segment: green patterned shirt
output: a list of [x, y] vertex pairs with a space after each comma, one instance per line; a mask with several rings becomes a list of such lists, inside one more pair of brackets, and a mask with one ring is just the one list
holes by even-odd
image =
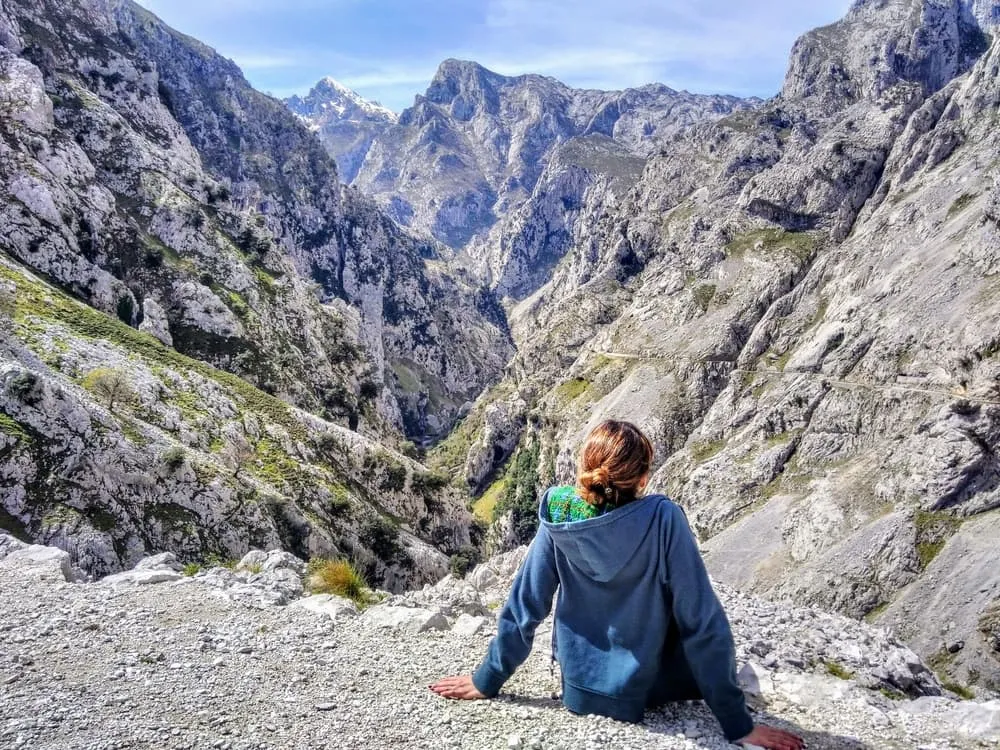
[[550, 492], [547, 505], [548, 513], [548, 520], [553, 523], [571, 522], [589, 519], [603, 515], [614, 508], [608, 504], [597, 506], [588, 503], [577, 495], [575, 487], [571, 486], [554, 487]]

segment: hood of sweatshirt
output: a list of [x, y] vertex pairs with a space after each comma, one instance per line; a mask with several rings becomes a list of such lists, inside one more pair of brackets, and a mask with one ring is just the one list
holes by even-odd
[[648, 534], [654, 531], [657, 508], [664, 499], [664, 495], [650, 495], [632, 502], [607, 514], [591, 519], [560, 523], [548, 522], [548, 492], [539, 506], [539, 521], [548, 531], [556, 548], [566, 556], [569, 561], [587, 577], [602, 583], [614, 580], [642, 547]]

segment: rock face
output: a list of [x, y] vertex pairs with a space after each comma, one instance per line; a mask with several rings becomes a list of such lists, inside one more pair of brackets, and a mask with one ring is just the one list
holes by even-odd
[[327, 77], [315, 85], [305, 97], [293, 96], [285, 100], [285, 105], [319, 135], [324, 145], [336, 161], [339, 175], [342, 181], [349, 184], [354, 180], [374, 140], [390, 125], [399, 120], [396, 114], [380, 105], [366, 100], [334, 79]]
[[0, 528], [66, 549], [73, 565], [99, 576], [131, 566], [149, 549], [169, 549], [185, 562], [242, 556], [253, 545], [284, 546], [301, 555], [350, 555], [388, 589], [436, 579], [447, 570], [447, 554], [470, 542], [463, 499], [442, 489], [442, 480], [396, 450], [445, 431], [465, 404], [499, 375], [511, 351], [505, 320], [491, 293], [462, 273], [444, 269], [432, 245], [405, 234], [367, 199], [340, 185], [334, 163], [311, 132], [280, 103], [252, 90], [234, 65], [127, 0], [79, 0], [69, 3], [2, 0], [0, 15]]
[[658, 456], [652, 485], [678, 499], [705, 540], [710, 567], [722, 581], [897, 626], [919, 652], [952, 680], [1000, 687], [1000, 659], [993, 628], [1000, 584], [991, 562], [1000, 523], [996, 452], [1000, 437], [995, 278], [1000, 252], [996, 111], [1000, 98], [996, 3], [889, 1], [855, 3], [843, 21], [807, 34], [796, 44], [782, 94], [755, 108], [694, 125], [659, 147], [632, 189], [614, 200], [583, 202], [568, 252], [543, 287], [510, 310], [510, 323], [519, 350], [504, 381], [474, 406], [461, 429], [432, 456], [432, 463], [461, 472], [471, 487], [505, 497], [507, 530], [530, 518], [538, 491], [557, 481], [571, 481], [577, 449], [588, 430], [605, 417], [631, 419], [651, 434]]
[[[343, 176], [366, 194], [373, 195], [395, 220], [463, 252], [463, 263], [505, 298], [521, 299], [540, 287], [571, 245], [581, 207], [589, 201], [607, 202], [608, 195], [627, 191], [640, 175], [646, 158], [671, 137], [698, 122], [715, 119], [754, 104], [734, 97], [693, 95], [658, 85], [613, 92], [572, 89], [553, 79], [535, 75], [505, 77], [472, 62], [448, 60], [441, 64], [427, 91], [394, 122], [345, 102], [345, 92], [322, 82], [306, 98], [286, 102], [317, 130], [331, 154], [350, 163]], [[363, 144], [367, 150], [359, 169], [352, 168]]]
[[275, 394], [336, 421], [384, 436], [394, 427], [419, 440], [440, 433], [454, 420], [459, 407], [498, 376], [511, 351], [497, 306], [478, 284], [441, 271], [434, 247], [404, 234], [369, 202], [339, 184], [336, 169], [313, 134], [281, 104], [251, 89], [236, 66], [202, 45], [171, 30], [134, 3], [81, 0], [73, 6], [6, 0], [1, 11], [6, 38], [0, 53], [0, 102], [5, 130], [0, 161], [5, 254], [42, 273], [94, 307], [148, 332], [180, 351], [235, 373]]
[[[551, 696], [559, 681], [549, 672], [548, 621], [538, 627], [535, 650], [494, 701], [448, 702], [427, 691], [427, 683], [447, 674], [468, 673], [480, 660], [495, 629], [495, 618], [456, 613], [455, 602], [494, 607], [502, 601], [525, 548], [477, 568], [466, 582], [451, 579], [368, 608], [359, 616], [345, 600], [328, 596], [287, 597], [288, 583], [299, 580], [294, 561], [282, 552], [253, 552], [246, 570], [207, 569], [180, 580], [147, 585], [119, 583], [110, 597], [106, 580], [82, 585], [38, 577], [4, 552], [12, 541], [0, 534], [0, 584], [5, 604], [0, 613], [5, 642], [0, 661], [4, 698], [0, 705], [0, 740], [7, 746], [212, 746], [293, 748], [329, 743], [332, 731], [344, 747], [431, 748], [446, 746], [560, 748], [599, 745], [677, 750], [730, 748], [706, 707], [694, 702], [647, 713], [643, 724], [632, 725], [570, 714]], [[777, 608], [723, 589], [719, 591], [734, 623], [742, 678], [758, 721], [784, 726], [802, 735], [810, 746], [830, 749], [944, 747], [969, 750], [996, 742], [1000, 709], [996, 701], [961, 701], [941, 692], [923, 664], [879, 629], [807, 609]], [[132, 573], [173, 572], [169, 559], [159, 556]], [[122, 708], [143, 712], [143, 722], [123, 719]], [[281, 561], [281, 567], [253, 572], [262, 560]], [[282, 703], [300, 706], [294, 716]]]

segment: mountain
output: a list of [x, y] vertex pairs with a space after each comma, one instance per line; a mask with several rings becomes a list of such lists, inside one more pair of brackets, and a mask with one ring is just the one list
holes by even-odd
[[[445, 60], [424, 95], [393, 124], [360, 122], [352, 115], [312, 118], [326, 147], [339, 161], [350, 144], [368, 144], [359, 169], [352, 169], [359, 151], [350, 150], [352, 184], [378, 201], [396, 221], [463, 253], [459, 261], [502, 296], [521, 299], [542, 285], [570, 245], [579, 208], [591, 193], [626, 192], [637, 179], [647, 158], [663, 143], [693, 124], [755, 105], [755, 100], [687, 94], [656, 83], [636, 89], [609, 92], [573, 89], [551, 78], [536, 75], [502, 76], [471, 61]], [[326, 95], [326, 114], [338, 111], [342, 95], [337, 89]], [[301, 112], [302, 102], [288, 101], [294, 112]]]
[[472, 278], [444, 267], [433, 244], [404, 233], [369, 200], [340, 184], [334, 163], [311, 132], [279, 102], [251, 89], [236, 66], [127, 0], [78, 0], [72, 3], [3, 0], [0, 10], [0, 288], [3, 343], [0, 349], [0, 524], [25, 537], [62, 544], [90, 571], [103, 574], [134, 562], [145, 549], [170, 549], [189, 558], [239, 555], [253, 542], [280, 543], [305, 555], [350, 555], [392, 587], [439, 577], [448, 566], [444, 553], [469, 543], [469, 517], [461, 498], [440, 490], [441, 480], [401, 452], [446, 430], [465, 404], [498, 378], [512, 350], [504, 316], [493, 296]]
[[361, 165], [375, 138], [389, 126], [397, 122], [398, 115], [376, 103], [367, 100], [334, 79], [327, 77], [316, 84], [305, 97], [293, 96], [285, 100], [286, 106], [303, 120], [308, 127], [319, 135], [327, 149], [336, 161], [341, 179], [346, 183], [351, 183], [357, 175]]
[[782, 92], [766, 103], [693, 124], [659, 145], [628, 192], [594, 197], [579, 207], [569, 247], [542, 287], [510, 308], [509, 319], [518, 351], [503, 381], [483, 396], [456, 431], [430, 456], [430, 463], [471, 489], [483, 516], [498, 508], [491, 540], [502, 547], [532, 534], [535, 493], [554, 481], [571, 481], [576, 454], [587, 431], [607, 416], [635, 420], [654, 440], [658, 460], [652, 486], [667, 489], [683, 506], [704, 540], [709, 568], [723, 581], [772, 597], [788, 597], [892, 627], [949, 679], [1000, 689], [1000, 584], [995, 573], [995, 541], [1000, 533], [998, 305], [995, 283], [1000, 247], [996, 111], [1000, 102], [998, 4], [952, 0], [862, 0], [841, 21], [804, 35], [795, 45]]

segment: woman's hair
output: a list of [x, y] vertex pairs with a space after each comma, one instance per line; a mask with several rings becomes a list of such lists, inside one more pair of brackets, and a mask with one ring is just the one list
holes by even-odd
[[593, 505], [609, 504], [621, 505], [634, 500], [638, 492], [640, 482], [650, 469], [654, 451], [650, 440], [633, 424], [621, 421], [607, 420], [595, 428], [589, 435], [582, 449], [578, 466], [577, 489], [581, 498]]

